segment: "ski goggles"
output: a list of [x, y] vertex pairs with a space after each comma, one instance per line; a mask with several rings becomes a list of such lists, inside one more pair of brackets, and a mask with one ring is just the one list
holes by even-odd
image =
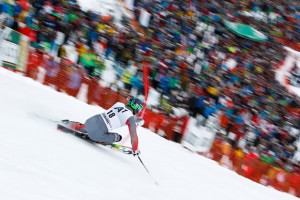
[[130, 102], [130, 105], [132, 109], [137, 111], [137, 113], [141, 112], [143, 108], [143, 106], [139, 104], [135, 104], [134, 102]]

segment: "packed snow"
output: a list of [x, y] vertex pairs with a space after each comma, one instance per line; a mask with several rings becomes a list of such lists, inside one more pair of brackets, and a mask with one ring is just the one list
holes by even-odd
[[[217, 199], [240, 200], [266, 199], [279, 200], [298, 199], [293, 196], [258, 184], [238, 175], [231, 171], [220, 166], [215, 162], [184, 149], [181, 145], [167, 140], [142, 127], [138, 127], [141, 154], [141, 158], [152, 175], [147, 173], [137, 158], [101, 146], [93, 145], [71, 135], [57, 131], [53, 120], [68, 119], [82, 122], [89, 117], [104, 110], [97, 106], [89, 105], [65, 94], [56, 92], [55, 90], [16, 73], [0, 68], [0, 111], [1, 126], [0, 139], [0, 189], [1, 199], [17, 200], [21, 199], [26, 200], [59, 200], [77, 200], [87, 199], [92, 200], [107, 199], [150, 199], [198, 199], [213, 200]], [[123, 135], [128, 146], [127, 127], [116, 130]]]

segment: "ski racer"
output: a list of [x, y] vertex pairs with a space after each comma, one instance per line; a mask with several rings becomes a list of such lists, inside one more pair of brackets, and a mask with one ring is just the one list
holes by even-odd
[[130, 98], [126, 106], [124, 103], [118, 102], [116, 103], [110, 108], [104, 112], [88, 118], [84, 124], [78, 122], [70, 121], [68, 125], [71, 129], [82, 132], [82, 133], [86, 133], [89, 138], [94, 141], [99, 143], [110, 144], [121, 141], [122, 137], [121, 135], [112, 131], [116, 129], [126, 125], [128, 126], [131, 139], [132, 150], [134, 155], [138, 155], [140, 152], [138, 148], [138, 138], [136, 130], [137, 125], [141, 125], [145, 121], [137, 115], [142, 111], [143, 107], [143, 102], [136, 98]]

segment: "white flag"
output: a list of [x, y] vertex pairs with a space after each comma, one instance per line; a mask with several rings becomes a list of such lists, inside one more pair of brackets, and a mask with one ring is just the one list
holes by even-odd
[[145, 27], [148, 27], [151, 15], [150, 13], [143, 9], [141, 9], [141, 11], [139, 21], [140, 24]]

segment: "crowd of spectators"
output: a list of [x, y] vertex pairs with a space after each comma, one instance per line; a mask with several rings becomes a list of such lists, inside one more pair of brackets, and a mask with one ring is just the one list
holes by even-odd
[[[297, 21], [299, 21], [298, 4], [294, 2], [279, 1], [275, 4], [269, 1], [260, 2], [252, 1], [244, 1], [240, 3], [233, 1], [137, 1], [135, 15], [138, 19], [142, 9], [150, 13], [152, 17], [148, 27], [143, 27], [146, 38], [142, 45], [147, 46], [143, 50], [147, 57], [151, 59], [152, 79], [153, 87], [162, 93], [163, 107], [169, 109], [169, 105], [183, 107], [189, 110], [191, 116], [195, 117], [199, 115], [207, 119], [211, 116], [217, 115], [223, 134], [229, 139], [233, 146], [242, 147], [246, 152], [253, 151], [257, 152], [261, 155], [273, 155], [273, 164], [285, 166], [286, 163], [293, 163], [292, 159], [297, 149], [294, 145], [299, 136], [299, 115], [290, 112], [290, 107], [299, 108], [299, 98], [295, 95], [290, 93], [275, 80], [275, 71], [277, 64], [281, 62], [285, 56], [282, 44], [279, 41], [289, 44], [298, 42], [299, 36]], [[223, 19], [248, 24], [269, 36], [269, 42], [260, 43], [251, 41], [238, 37], [225, 28], [223, 24]], [[231, 60], [236, 61], [237, 65], [231, 68]]]
[[[213, 116], [219, 118], [219, 132], [230, 140], [232, 145], [250, 151], [260, 152], [260, 155], [271, 155], [273, 164], [285, 166], [286, 162], [297, 165], [294, 155], [297, 150], [295, 142], [299, 137], [300, 122], [299, 117], [300, 98], [289, 92], [275, 80], [275, 67], [286, 57], [282, 44], [295, 44], [300, 41], [300, 5], [298, 1], [286, 0], [269, 1], [237, 0], [212, 1], [208, 0], [135, 0], [134, 15], [138, 20], [143, 9], [151, 14], [149, 25], [137, 30], [125, 17], [120, 24], [116, 24], [113, 16], [102, 15], [98, 13], [82, 11], [75, 0], [7, 0], [0, 3], [1, 23], [28, 36], [31, 43], [31, 50], [27, 67], [26, 75], [34, 79], [38, 79], [38, 67], [42, 66], [46, 71], [44, 85], [54, 85], [58, 91], [65, 91], [72, 96], [76, 96], [83, 81], [87, 79], [97, 85], [105, 66], [105, 59], [113, 60], [118, 80], [122, 80], [122, 84], [116, 83], [121, 91], [127, 94], [134, 88], [138, 94], [143, 94], [143, 64], [146, 63], [151, 68], [149, 77], [152, 87], [161, 93], [159, 110], [163, 110], [166, 115], [172, 115], [172, 106], [186, 109], [192, 118], [201, 116], [205, 119], [201, 125], [206, 125], [206, 120]], [[242, 38], [227, 30], [222, 22], [226, 20], [248, 24], [268, 35], [268, 41], [259, 43]], [[75, 58], [69, 57], [76, 54]]]

